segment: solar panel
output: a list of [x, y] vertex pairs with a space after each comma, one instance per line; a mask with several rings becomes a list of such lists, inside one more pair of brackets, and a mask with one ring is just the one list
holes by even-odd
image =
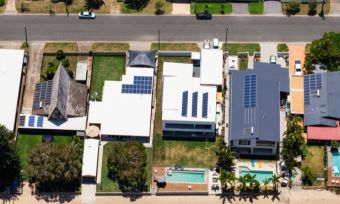
[[185, 117], [187, 116], [188, 100], [188, 91], [184, 91], [182, 94], [182, 116], [186, 116]]
[[202, 110], [202, 117], [207, 118], [208, 110], [208, 92], [207, 92], [203, 94]]
[[33, 105], [33, 109], [35, 110], [40, 108], [40, 102], [44, 103], [42, 104], [43, 106], [48, 105], [50, 104], [51, 100], [52, 90], [53, 84], [53, 80], [50, 80], [46, 82], [42, 82], [35, 85], [35, 89]]
[[321, 74], [310, 74], [304, 76], [304, 103], [305, 105], [309, 105], [310, 103], [311, 95], [316, 95], [317, 89], [322, 89], [322, 79]]
[[29, 116], [28, 126], [30, 127], [34, 127], [35, 120], [35, 116]]
[[152, 77], [148, 76], [134, 76], [134, 81], [132, 85], [130, 84], [122, 84], [122, 86], [121, 93], [136, 94], [151, 94], [152, 92]]
[[256, 75], [246, 75], [244, 78], [244, 106], [245, 108], [254, 107], [256, 106]]
[[43, 117], [41, 116], [39, 116], [37, 120], [37, 127], [43, 127]]
[[192, 95], [192, 117], [197, 117], [197, 108], [198, 96], [198, 92], [194, 92]]
[[26, 116], [20, 116], [19, 119], [19, 126], [25, 126], [25, 122]]

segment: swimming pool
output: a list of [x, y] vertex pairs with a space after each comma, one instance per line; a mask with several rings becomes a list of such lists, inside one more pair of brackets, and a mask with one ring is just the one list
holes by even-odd
[[272, 178], [273, 172], [274, 171], [268, 171], [254, 170], [250, 170], [249, 168], [242, 166], [240, 166], [239, 169], [239, 176], [243, 176], [248, 173], [248, 174], [252, 175], [256, 175], [256, 180], [258, 180], [262, 184], [265, 179], [269, 179]]
[[339, 171], [340, 169], [340, 153], [338, 152], [332, 152], [332, 163], [333, 167], [337, 167]]
[[166, 182], [173, 183], [194, 183], [198, 184], [205, 183], [205, 171], [197, 171], [185, 170], [183, 171], [172, 171], [172, 175], [166, 175]]

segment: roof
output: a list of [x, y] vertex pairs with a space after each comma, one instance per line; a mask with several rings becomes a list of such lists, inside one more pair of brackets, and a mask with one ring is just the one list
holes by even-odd
[[201, 84], [210, 85], [222, 85], [223, 75], [222, 77], [223, 71], [223, 51], [219, 49], [202, 49], [201, 54], [201, 60], [200, 67], [201, 65], [200, 74], [200, 82]]
[[303, 76], [291, 76], [290, 83], [290, 91], [291, 89], [290, 95], [291, 113], [296, 114], [303, 114], [304, 112], [304, 95], [303, 80]]
[[15, 124], [16, 118], [17, 106], [19, 95], [20, 86], [22, 71], [24, 52], [23, 50], [0, 49], [0, 92], [2, 96], [1, 104], [0, 109], [0, 124], [2, 124], [7, 128], [13, 132]]
[[75, 80], [78, 81], [86, 81], [87, 73], [87, 63], [77, 63], [76, 73]]
[[131, 67], [148, 67], [155, 68], [156, 66], [156, 61], [155, 56], [156, 52], [154, 51], [134, 51], [130, 50], [128, 54], [129, 58], [128, 66]]
[[[289, 91], [289, 82], [288, 69], [282, 68], [278, 65], [266, 63], [254, 63], [254, 70], [235, 71], [231, 71], [230, 86], [230, 100], [229, 109], [230, 113], [229, 126], [229, 140], [250, 139], [252, 138], [261, 140], [278, 142], [280, 138], [280, 93]], [[250, 131], [253, 130], [253, 135]]]
[[[163, 66], [163, 89], [162, 112], [162, 120], [169, 121], [185, 121], [208, 122], [215, 122], [216, 117], [216, 94], [217, 88], [214, 86], [201, 85], [200, 78], [193, 77], [193, 64], [175, 63], [171, 63], [165, 62]], [[182, 112], [183, 94], [187, 93], [187, 109], [186, 107], [187, 112], [186, 116], [182, 116]], [[206, 118], [203, 114], [203, 105], [204, 97], [207, 97], [207, 115]], [[197, 115], [193, 114], [193, 102], [195, 97], [197, 97]]]
[[307, 136], [308, 140], [340, 140], [340, 129], [339, 122], [337, 122], [337, 126], [335, 127], [327, 127], [315, 126], [311, 126], [307, 127]]
[[337, 125], [336, 122], [340, 117], [340, 106], [339, 108], [340, 100], [340, 91], [338, 87], [340, 86], [340, 71], [336, 72], [331, 72], [315, 74], [309, 74], [304, 76], [304, 122], [305, 126], [329, 126], [334, 127]]
[[85, 139], [84, 142], [84, 151], [83, 155], [82, 172], [82, 176], [89, 176], [96, 177], [97, 173], [97, 164], [98, 154], [99, 144], [99, 140], [95, 139]]
[[[104, 135], [129, 136], [134, 136], [149, 137], [150, 133], [151, 112], [152, 94], [153, 69], [145, 68], [140, 68], [126, 67], [126, 74], [122, 76], [122, 81], [105, 81], [103, 91], [102, 101], [94, 101], [90, 102], [88, 123], [94, 123], [101, 124], [101, 134]], [[150, 85], [146, 85], [150, 88], [150, 93], [130, 93], [132, 92], [123, 93], [123, 89], [135, 86], [138, 82], [136, 77], [141, 77], [141, 76], [149, 78]]]

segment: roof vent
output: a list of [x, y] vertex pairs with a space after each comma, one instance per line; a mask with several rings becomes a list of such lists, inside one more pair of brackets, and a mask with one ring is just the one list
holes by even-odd
[[254, 133], [254, 127], [252, 125], [251, 130], [251, 135], [255, 134]]
[[320, 89], [317, 89], [317, 97], [320, 97]]

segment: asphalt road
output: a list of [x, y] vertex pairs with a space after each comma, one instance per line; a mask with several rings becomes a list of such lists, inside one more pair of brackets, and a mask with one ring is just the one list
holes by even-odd
[[270, 17], [266, 16], [260, 17], [256, 16], [252, 17], [213, 16], [213, 20], [199, 21], [192, 16], [99, 16], [94, 20], [81, 20], [74, 16], [67, 17], [63, 16], [30, 15], [10, 16], [4, 15], [0, 17], [0, 40], [4, 41], [11, 40], [24, 40], [24, 26], [27, 25], [28, 35], [28, 40], [59, 40], [63, 41], [67, 40], [88, 41], [92, 40], [113, 41], [157, 41], [158, 30], [160, 30], [161, 41], [200, 41], [210, 39], [214, 37], [224, 40], [227, 25], [229, 29], [228, 36], [228, 41], [285, 41], [289, 42], [306, 41], [310, 41], [321, 36], [323, 32], [332, 31], [340, 32], [340, 17], [327, 17], [325, 21], [318, 17]]

